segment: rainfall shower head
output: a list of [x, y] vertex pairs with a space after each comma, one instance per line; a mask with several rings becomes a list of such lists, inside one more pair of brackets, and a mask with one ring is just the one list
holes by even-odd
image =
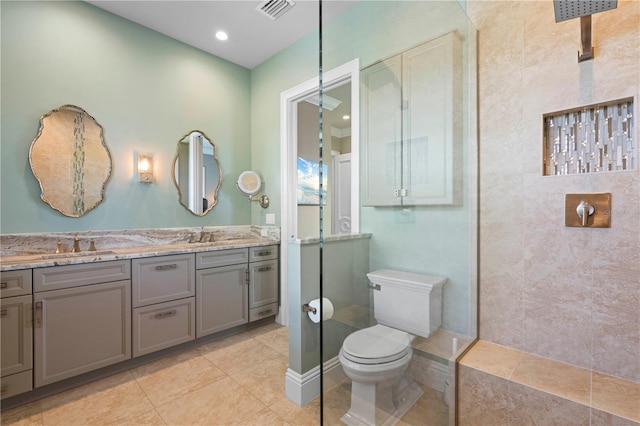
[[576, 18], [580, 18], [581, 35], [581, 51], [578, 52], [578, 62], [593, 59], [594, 55], [594, 51], [591, 41], [591, 15], [595, 13], [611, 10], [617, 8], [617, 0], [553, 0], [556, 23]]
[[593, 14], [596, 13], [614, 9], [617, 7], [617, 0], [554, 0], [554, 9], [556, 22], [559, 22]]

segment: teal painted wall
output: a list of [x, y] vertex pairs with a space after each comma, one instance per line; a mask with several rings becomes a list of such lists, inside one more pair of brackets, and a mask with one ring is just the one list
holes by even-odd
[[[469, 182], [476, 182], [477, 169], [475, 153], [477, 146], [465, 127], [463, 148], [464, 204], [456, 207], [413, 207], [408, 209], [363, 207], [361, 211], [361, 231], [371, 233], [370, 269], [392, 268], [447, 277], [449, 281], [443, 291], [443, 328], [464, 334], [476, 335], [475, 304], [475, 227], [476, 219], [475, 187], [469, 192]], [[362, 67], [455, 29], [465, 37], [464, 49], [473, 51], [475, 47], [475, 32], [459, 2], [441, 1], [363, 1], [323, 26], [323, 70], [330, 70], [359, 56]], [[317, 63], [317, 34], [313, 34], [252, 70], [252, 163], [270, 180], [279, 182], [280, 175], [279, 142], [279, 93], [314, 77]], [[469, 65], [469, 58], [465, 55], [465, 75], [471, 80], [475, 79], [475, 64]], [[280, 204], [280, 196], [275, 190], [270, 199], [277, 210]], [[261, 223], [263, 212], [254, 209], [253, 222]], [[471, 88], [465, 84], [465, 103], [470, 103]], [[474, 119], [466, 114], [465, 123]]]
[[[234, 185], [239, 173], [251, 167], [250, 94], [250, 71], [169, 38], [83, 2], [19, 2], [1, 1], [1, 190], [0, 233], [7, 233], [246, 224], [251, 222], [251, 209]], [[105, 128], [105, 138], [113, 159], [113, 173], [106, 189], [106, 197], [102, 204], [81, 218], [67, 218], [40, 200], [40, 188], [31, 171], [28, 159], [29, 147], [37, 133], [41, 115], [64, 104], [76, 104], [94, 117]], [[171, 176], [171, 168], [179, 138], [194, 128], [205, 132], [217, 145], [223, 180], [218, 203], [207, 216], [195, 217], [178, 203], [178, 194]], [[134, 151], [155, 153], [157, 183], [150, 185], [137, 183], [134, 177]]]

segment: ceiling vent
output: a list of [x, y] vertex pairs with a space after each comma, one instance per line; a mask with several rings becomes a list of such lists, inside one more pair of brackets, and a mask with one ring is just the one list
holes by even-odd
[[266, 0], [259, 5], [256, 9], [270, 18], [274, 20], [281, 16], [295, 5], [294, 1], [290, 0]]

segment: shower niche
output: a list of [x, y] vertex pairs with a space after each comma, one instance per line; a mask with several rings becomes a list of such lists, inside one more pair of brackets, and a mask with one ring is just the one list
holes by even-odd
[[633, 110], [634, 106], [633, 97], [543, 115], [543, 172], [544, 176], [591, 173], [613, 171], [635, 170], [637, 166], [637, 142], [634, 138], [635, 127]]

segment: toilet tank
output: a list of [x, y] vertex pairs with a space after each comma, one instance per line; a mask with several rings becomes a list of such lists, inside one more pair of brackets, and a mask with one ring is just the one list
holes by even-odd
[[432, 276], [388, 269], [382, 269], [366, 274], [374, 288], [373, 292], [374, 300], [374, 314], [378, 323], [416, 335], [426, 337], [441, 326], [442, 310], [442, 288], [447, 279], [442, 277]]

